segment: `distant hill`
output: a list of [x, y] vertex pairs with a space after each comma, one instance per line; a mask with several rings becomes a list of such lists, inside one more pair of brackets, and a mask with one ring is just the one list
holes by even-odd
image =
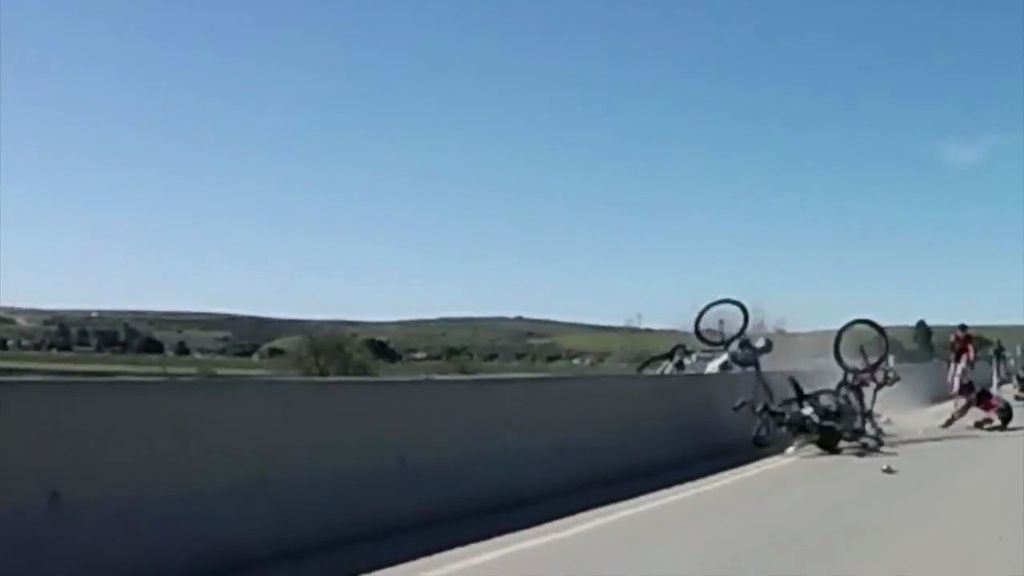
[[[180, 340], [193, 350], [235, 356], [274, 348], [286, 355], [295, 348], [299, 335], [337, 333], [361, 339], [383, 339], [406, 360], [411, 359], [438, 361], [460, 355], [501, 366], [543, 365], [545, 369], [586, 359], [587, 365], [601, 364], [610, 370], [623, 371], [655, 353], [661, 353], [680, 341], [699, 348], [692, 335], [681, 331], [583, 324], [521, 317], [463, 317], [374, 322], [339, 320], [305, 320], [200, 312], [50, 310], [0, 307], [0, 338], [33, 338], [52, 333], [60, 322], [77, 330], [115, 327], [126, 324], [160, 339], [170, 348]], [[770, 334], [776, 344], [771, 363], [780, 366], [797, 365], [810, 360], [829, 358], [834, 330]], [[1017, 345], [1024, 345], [1024, 325], [972, 327], [983, 345], [1000, 338], [1012, 354]], [[895, 354], [913, 349], [913, 328], [909, 326], [888, 327]], [[941, 354], [952, 327], [933, 325], [935, 345]], [[409, 370], [433, 371], [424, 365]]]

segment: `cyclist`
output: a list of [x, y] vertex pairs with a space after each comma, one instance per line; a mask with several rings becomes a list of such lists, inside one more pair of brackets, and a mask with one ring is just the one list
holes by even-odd
[[1015, 378], [1016, 389], [1014, 395], [1014, 399], [1020, 401], [1024, 401], [1024, 366], [1022, 366], [1015, 375], [1014, 380]]
[[[981, 429], [990, 429], [1005, 430], [1008, 426], [1013, 417], [1013, 410], [1010, 402], [986, 388], [977, 388], [968, 374], [959, 385], [958, 395], [965, 400], [942, 424], [941, 428], [947, 428], [964, 416], [973, 408], [978, 408], [987, 415], [974, 423], [974, 427]], [[994, 421], [993, 416], [1000, 422], [997, 426], [993, 426]]]
[[708, 364], [705, 369], [705, 374], [710, 374], [730, 372], [737, 368], [741, 370], [756, 368], [759, 364], [760, 358], [772, 352], [773, 348], [773, 340], [761, 337], [754, 341], [744, 338], [735, 343]]
[[947, 374], [947, 383], [950, 387], [951, 393], [954, 397], [963, 397], [958, 395], [958, 390], [962, 380], [969, 380], [969, 375], [965, 374], [973, 367], [976, 352], [972, 336], [967, 325], [961, 322], [950, 338], [950, 357], [949, 370]]

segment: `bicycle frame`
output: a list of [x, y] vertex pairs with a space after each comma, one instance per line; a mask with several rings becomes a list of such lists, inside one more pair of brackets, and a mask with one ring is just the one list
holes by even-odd
[[[879, 393], [883, 389], [898, 382], [900, 378], [893, 368], [891, 355], [883, 372], [883, 378], [879, 379], [877, 370], [861, 374], [852, 374], [845, 371], [842, 378], [835, 388], [837, 395], [842, 396], [844, 389], [850, 391], [856, 401], [857, 420], [852, 428], [846, 428], [846, 439], [850, 441], [858, 440], [868, 435], [868, 425], [872, 428], [875, 436], [885, 435], [884, 431], [877, 421], [875, 409]], [[863, 345], [859, 349], [864, 368], [868, 368], [871, 364]], [[865, 399], [864, 388], [868, 384], [871, 388], [870, 402]]]
[[[750, 396], [739, 400], [744, 403], [753, 401], [758, 395], [759, 389], [769, 404], [774, 404], [774, 393], [768, 381], [763, 372], [760, 360], [760, 356], [748, 339], [744, 337], [740, 339], [738, 346], [746, 349], [748, 353], [753, 352], [751, 367], [755, 376], [755, 382], [752, 386]], [[733, 362], [731, 354], [727, 360]], [[723, 353], [729, 354], [727, 351]]]
[[[760, 403], [755, 409], [755, 414], [759, 422], [771, 421], [776, 429], [782, 429], [792, 438], [798, 442], [813, 444], [826, 453], [835, 454], [841, 451], [840, 444], [842, 437], [838, 423], [832, 418], [833, 414], [824, 410], [821, 399], [824, 395], [835, 394], [832, 390], [820, 390], [807, 394], [794, 376], [789, 376], [788, 380], [794, 395], [778, 404], [771, 402]], [[757, 437], [755, 432], [755, 445]], [[767, 382], [761, 381], [766, 386]]]
[[654, 356], [643, 362], [637, 369], [637, 373], [643, 373], [644, 369], [648, 366], [658, 362], [658, 367], [654, 373], [657, 375], [663, 375], [683, 373], [688, 365], [693, 354], [687, 349], [685, 345], [680, 344], [675, 346], [668, 352], [664, 354]]

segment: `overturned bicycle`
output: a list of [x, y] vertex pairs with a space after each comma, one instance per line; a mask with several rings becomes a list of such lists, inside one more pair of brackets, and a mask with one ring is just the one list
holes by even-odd
[[[888, 334], [879, 324], [869, 319], [854, 319], [840, 328], [833, 341], [833, 356], [843, 374], [834, 387], [807, 391], [793, 375], [787, 378], [789, 397], [776, 401], [776, 389], [762, 370], [761, 359], [772, 352], [774, 345], [769, 338], [748, 338], [749, 311], [741, 301], [724, 297], [708, 304], [698, 314], [694, 323], [694, 336], [715, 355], [702, 372], [709, 373], [736, 371], [752, 372], [753, 376], [750, 393], [736, 402], [734, 411], [749, 410], [754, 421], [752, 441], [758, 448], [770, 448], [789, 438], [799, 444], [813, 444], [823, 451], [832, 454], [841, 452], [843, 443], [855, 443], [865, 448], [876, 449], [884, 445], [885, 432], [879, 424], [875, 408], [879, 393], [901, 380], [890, 362]], [[657, 366], [656, 374], [681, 373], [695, 354], [680, 344], [668, 353], [648, 360], [642, 367]]]

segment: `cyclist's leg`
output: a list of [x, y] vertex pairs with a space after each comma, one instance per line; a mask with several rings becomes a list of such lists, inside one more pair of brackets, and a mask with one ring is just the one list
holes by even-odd
[[1003, 404], [997, 412], [997, 416], [999, 423], [996, 427], [1001, 430], [1006, 430], [1013, 418], [1013, 410], [1011, 405], [1008, 403]]
[[958, 407], [962, 405], [964, 400], [963, 397], [959, 394], [965, 372], [966, 363], [965, 360], [961, 360], [961, 361], [951, 364], [951, 393], [954, 398], [954, 407]]

